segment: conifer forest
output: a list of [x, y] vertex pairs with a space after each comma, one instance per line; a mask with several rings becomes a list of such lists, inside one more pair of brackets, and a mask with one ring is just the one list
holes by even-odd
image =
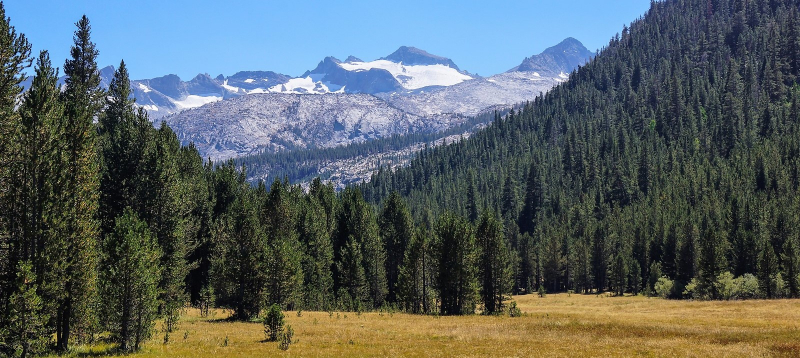
[[[313, 176], [311, 168], [286, 166], [283, 177], [270, 176], [270, 181], [247, 181], [247, 168], [303, 155], [306, 163], [347, 150], [370, 152], [370, 144], [295, 154], [271, 154], [213, 163], [191, 145], [185, 146], [167, 124], [152, 121], [135, 102], [125, 62], [121, 60], [107, 91], [101, 84], [89, 18], [76, 19], [69, 60], [55, 65], [46, 50], [37, 54], [0, 5], [0, 354], [28, 357], [68, 352], [76, 346], [106, 339], [123, 352], [135, 352], [156, 336], [180, 335], [186, 308], [229, 310], [232, 321], [263, 321], [274, 342], [285, 338], [283, 311], [340, 312], [402, 312], [419, 315], [520, 315], [514, 298], [523, 295], [638, 295], [683, 301], [748, 300], [800, 298], [800, 0], [665, 0], [652, 2], [648, 12], [625, 27], [593, 59], [552, 90], [509, 111], [495, 112], [487, 127], [454, 143], [424, 148], [407, 166], [380, 169], [368, 181], [339, 190], [319, 177], [304, 185], [292, 181]], [[413, 139], [393, 138], [378, 143], [392, 145]], [[29, 72], [32, 85], [22, 91]]]

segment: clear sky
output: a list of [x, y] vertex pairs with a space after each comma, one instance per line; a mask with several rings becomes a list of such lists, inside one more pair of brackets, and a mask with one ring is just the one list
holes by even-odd
[[36, 55], [43, 49], [49, 50], [55, 66], [61, 66], [68, 55], [75, 23], [84, 13], [89, 17], [99, 53], [99, 66], [116, 65], [124, 58], [133, 79], [151, 78], [174, 73], [187, 81], [199, 73], [231, 75], [241, 70], [268, 70], [295, 76], [313, 68], [327, 55], [344, 60], [350, 54], [367, 61], [388, 55], [402, 45], [414, 46], [434, 54], [450, 58], [462, 69], [482, 75], [491, 75], [505, 71], [519, 64], [523, 58], [536, 54], [568, 37], [576, 38], [592, 51], [602, 47], [627, 24], [644, 14], [649, 7], [650, 0], [472, 1], [405, 0], [401, 1], [237, 0], [194, 1], [174, 0], [5, 0], [6, 14], [18, 31], [27, 35]]

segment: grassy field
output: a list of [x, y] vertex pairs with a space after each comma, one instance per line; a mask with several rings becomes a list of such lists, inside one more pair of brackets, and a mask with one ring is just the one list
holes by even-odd
[[[218, 310], [212, 318], [201, 318], [196, 310], [188, 310], [179, 329], [172, 335], [169, 344], [163, 344], [163, 334], [157, 336], [140, 352], [130, 357], [183, 357], [200, 358], [286, 356], [491, 356], [500, 357], [561, 356], [658, 356], [739, 357], [800, 356], [800, 300], [708, 302], [673, 301], [643, 297], [617, 297], [557, 294], [542, 298], [532, 295], [514, 297], [525, 316], [516, 318], [475, 316], [459, 317], [441, 317], [400, 314], [303, 312], [301, 318], [294, 312], [286, 312], [287, 321], [295, 330], [295, 341], [287, 352], [279, 350], [278, 343], [264, 343], [263, 325], [256, 323], [229, 322], [224, 320], [225, 312]], [[102, 355], [108, 347], [79, 347], [73, 355], [80, 357]]]

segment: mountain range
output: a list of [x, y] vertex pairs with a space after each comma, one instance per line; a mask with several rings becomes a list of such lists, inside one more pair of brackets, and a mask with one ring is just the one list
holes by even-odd
[[[464, 117], [530, 100], [568, 78], [568, 73], [591, 58], [592, 54], [579, 41], [570, 38], [538, 55], [527, 58], [518, 66], [506, 72], [488, 77], [481, 77], [462, 70], [451, 60], [413, 47], [402, 47], [388, 56], [369, 62], [350, 56], [344, 62], [332, 57], [325, 58], [313, 69], [295, 78], [271, 72], [240, 72], [229, 77], [200, 75], [188, 82], [182, 82], [174, 75], [151, 80], [133, 81], [137, 103], [147, 109], [152, 118], [164, 120], [174, 129], [184, 143], [193, 142], [204, 157], [220, 160], [263, 152], [332, 147], [421, 131], [438, 132], [463, 123]], [[324, 99], [307, 95], [326, 95]]]
[[[145, 109], [153, 122], [167, 121], [184, 143], [194, 142], [203, 157], [218, 160], [275, 151], [331, 147], [416, 132], [439, 132], [464, 123], [464, 116], [470, 116], [528, 101], [567, 79], [569, 73], [592, 58], [593, 54], [577, 40], [569, 38], [539, 54], [526, 58], [517, 66], [505, 72], [487, 77], [482, 77], [460, 69], [453, 60], [413, 47], [403, 46], [387, 56], [371, 61], [364, 61], [352, 55], [344, 61], [331, 57], [324, 58], [315, 68], [295, 77], [270, 71], [241, 71], [230, 76], [199, 74], [188, 82], [173, 74], [150, 79], [132, 80], [131, 85], [137, 105]], [[103, 87], [107, 87], [114, 73], [114, 67], [108, 66], [100, 70]]]

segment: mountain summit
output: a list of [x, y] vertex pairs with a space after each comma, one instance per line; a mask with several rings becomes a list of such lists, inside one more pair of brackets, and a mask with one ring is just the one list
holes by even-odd
[[561, 72], [568, 73], [579, 66], [586, 64], [594, 55], [579, 41], [571, 37], [564, 40], [560, 43], [545, 50], [541, 53], [524, 59], [520, 65], [511, 69], [507, 72], [538, 72], [543, 75], [548, 74], [559, 75]]
[[451, 59], [431, 54], [423, 50], [414, 47], [402, 46], [400, 48], [388, 56], [381, 59], [397, 63], [401, 63], [405, 65], [444, 65], [454, 69], [459, 70], [458, 66], [454, 63]]

